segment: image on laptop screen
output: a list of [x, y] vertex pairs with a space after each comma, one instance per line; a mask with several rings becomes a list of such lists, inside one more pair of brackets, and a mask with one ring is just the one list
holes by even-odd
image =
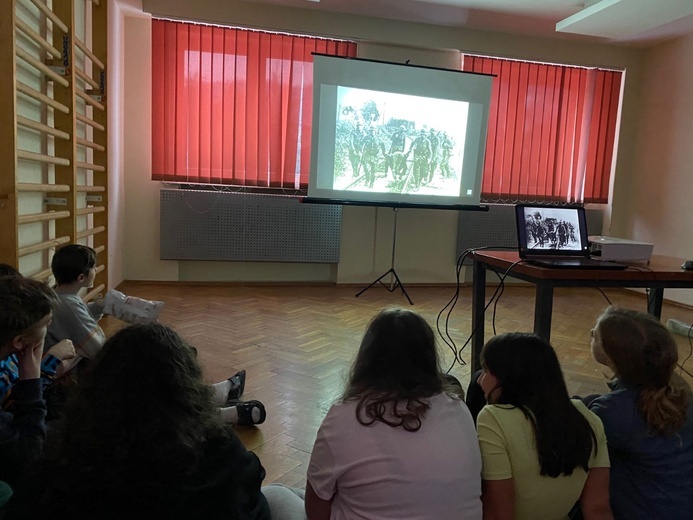
[[589, 250], [584, 209], [580, 207], [561, 207], [533, 205], [517, 205], [516, 212], [518, 231], [518, 240], [520, 256], [589, 256]]

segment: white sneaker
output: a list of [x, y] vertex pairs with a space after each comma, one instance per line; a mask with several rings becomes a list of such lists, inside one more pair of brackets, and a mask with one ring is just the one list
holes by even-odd
[[693, 337], [693, 325], [687, 324], [681, 321], [673, 319], [669, 319], [666, 326], [669, 331], [675, 334], [681, 335], [689, 338]]
[[151, 301], [136, 297], [127, 296], [117, 290], [111, 289], [105, 294], [103, 312], [131, 324], [144, 323], [156, 321], [165, 303], [161, 301]]

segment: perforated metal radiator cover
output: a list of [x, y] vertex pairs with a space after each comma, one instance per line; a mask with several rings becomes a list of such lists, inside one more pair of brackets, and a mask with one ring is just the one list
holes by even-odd
[[199, 260], [322, 263], [338, 263], [340, 257], [341, 205], [301, 204], [298, 198], [266, 195], [238, 194], [225, 192], [170, 189], [161, 189], [160, 194], [161, 209], [160, 258], [170, 260]]

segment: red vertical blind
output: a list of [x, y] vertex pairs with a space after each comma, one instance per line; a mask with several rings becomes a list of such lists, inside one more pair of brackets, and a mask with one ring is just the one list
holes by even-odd
[[620, 101], [622, 72], [463, 55], [463, 70], [497, 75], [493, 85], [482, 187], [482, 199], [487, 202], [545, 201], [607, 203]]
[[160, 20], [153, 20], [152, 25], [152, 148], [152, 179], [162, 181], [286, 188], [306, 188], [308, 183], [312, 114], [312, 52], [351, 57], [356, 55], [356, 43]]

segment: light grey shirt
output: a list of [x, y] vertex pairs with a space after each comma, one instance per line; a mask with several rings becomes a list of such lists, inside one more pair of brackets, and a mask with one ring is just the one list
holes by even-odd
[[97, 322], [102, 316], [103, 306], [94, 302], [86, 304], [79, 295], [58, 293], [60, 303], [54, 308], [52, 321], [48, 328], [44, 346], [45, 351], [62, 340], [67, 339], [72, 341], [77, 354], [88, 359], [93, 359], [106, 341], [105, 334]]

